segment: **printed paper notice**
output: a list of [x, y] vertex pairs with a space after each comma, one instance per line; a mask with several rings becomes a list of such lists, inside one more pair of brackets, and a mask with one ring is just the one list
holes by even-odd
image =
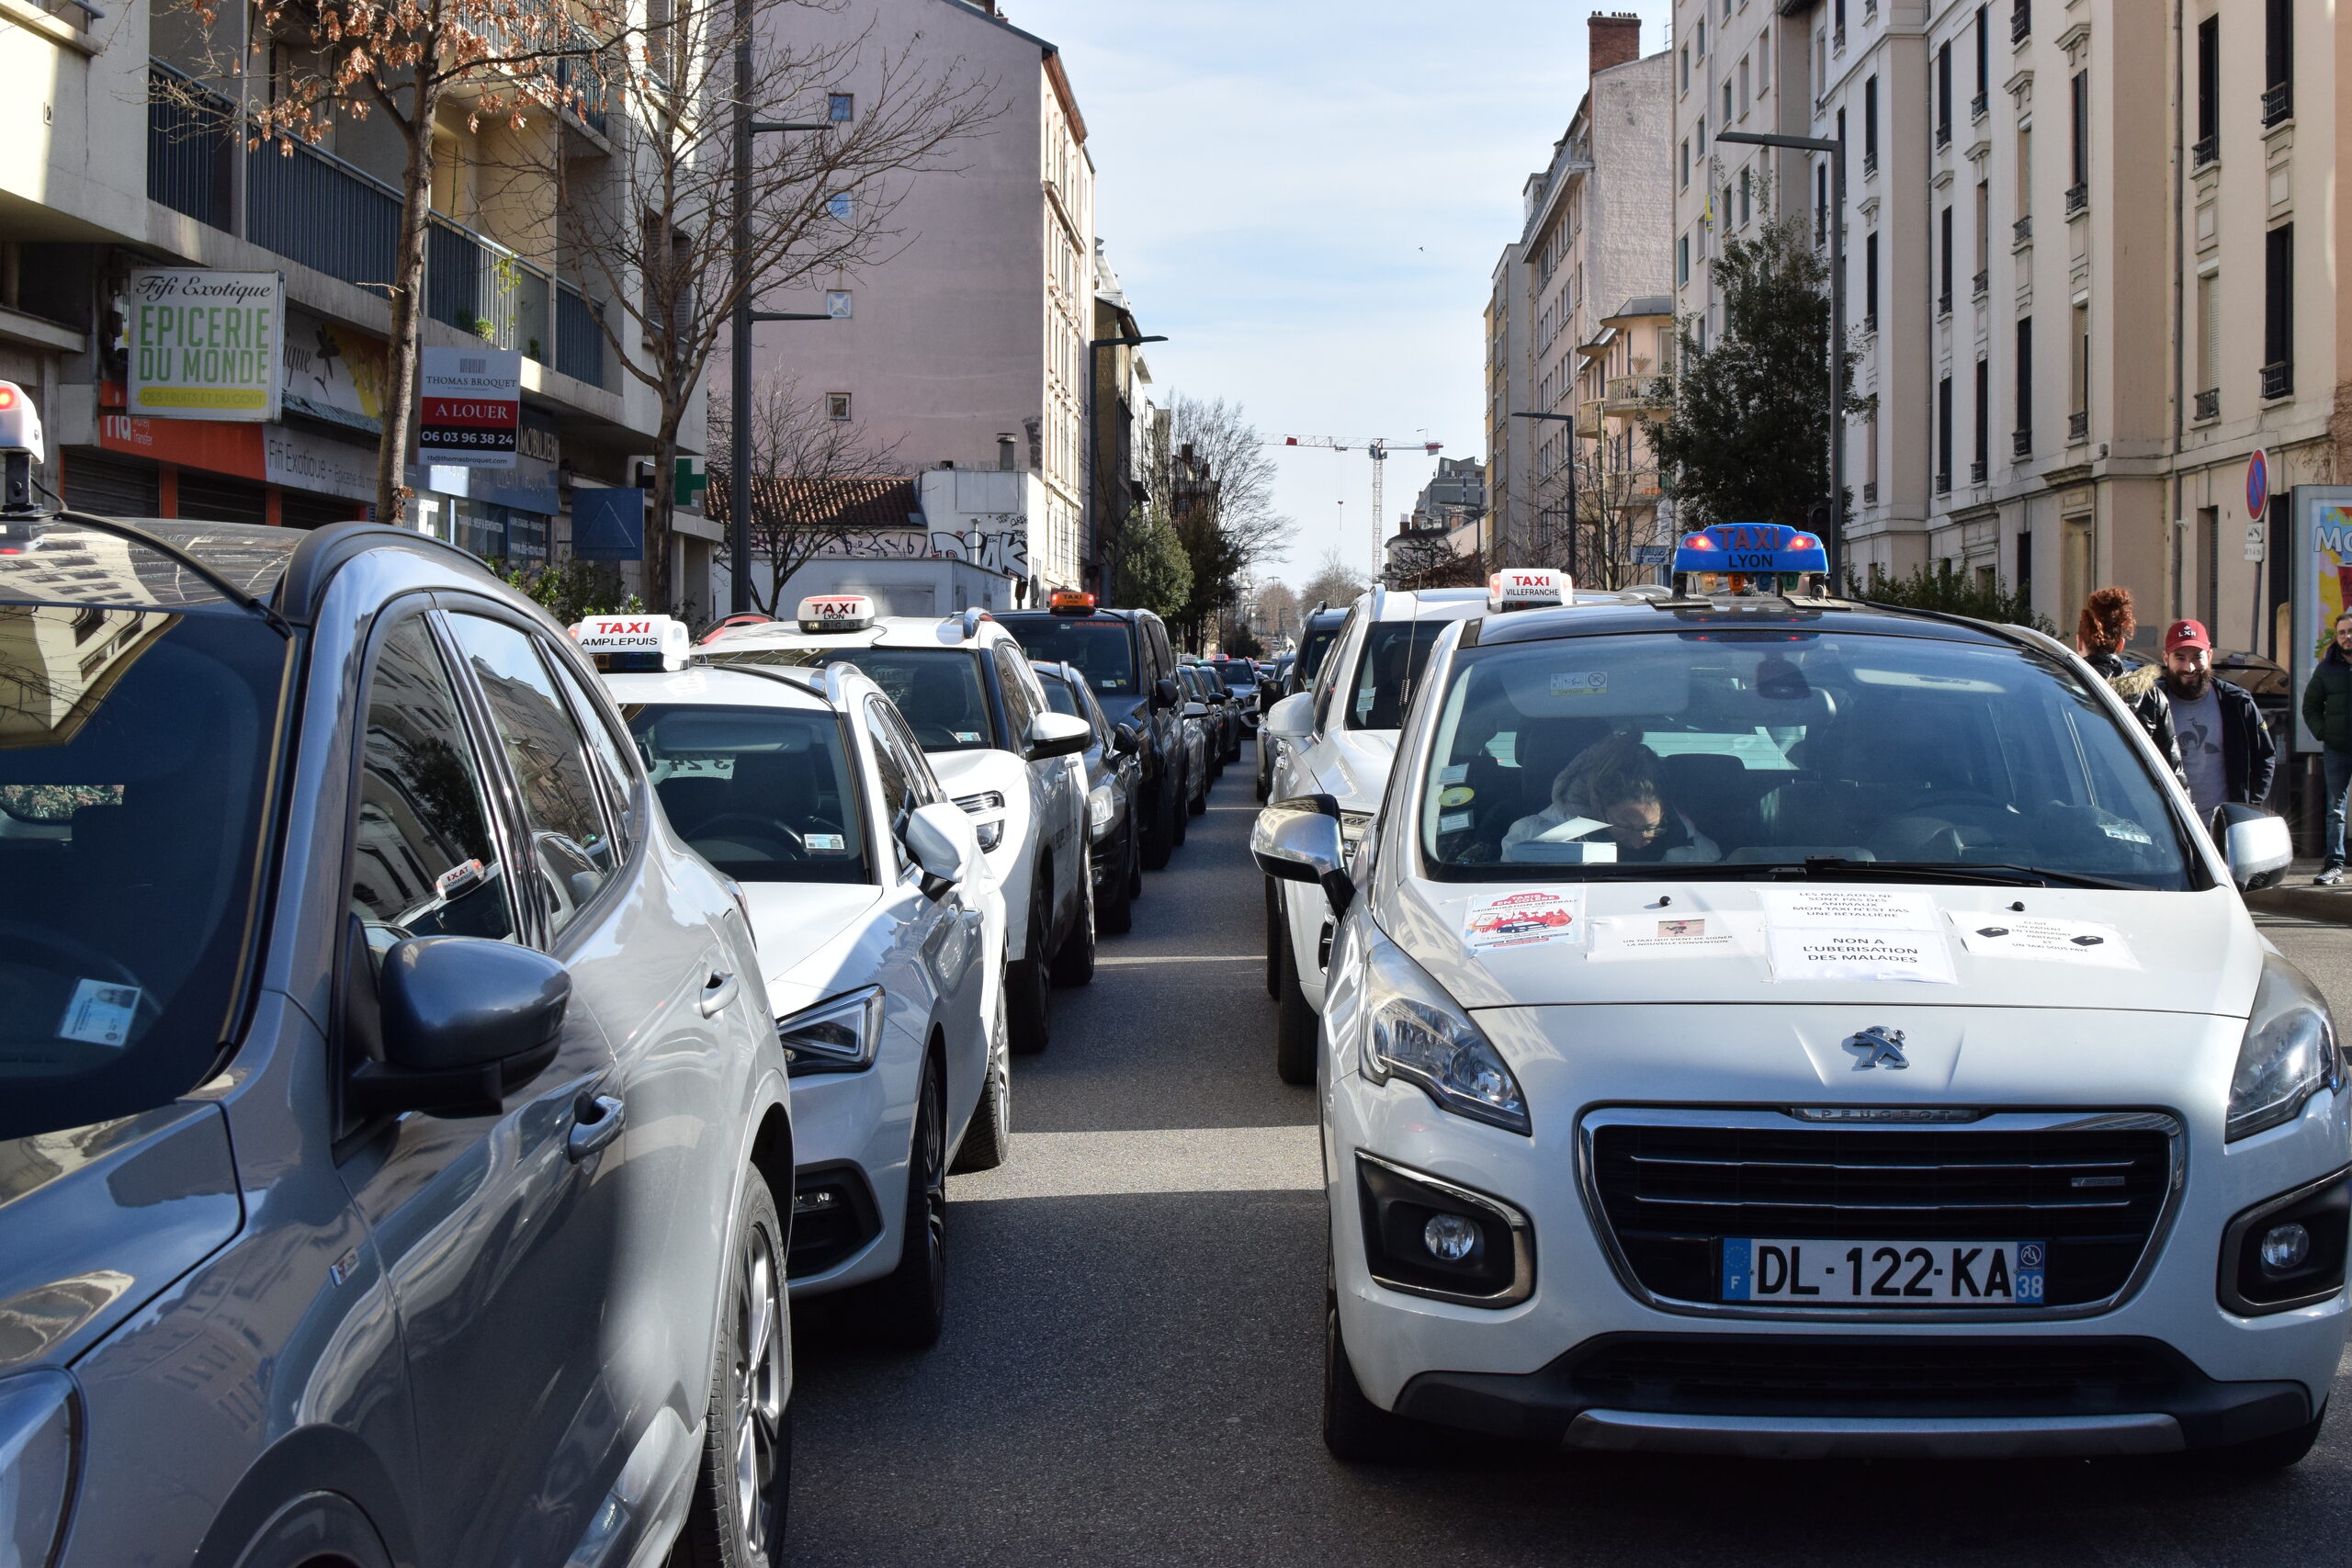
[[1777, 930], [1863, 930], [1929, 931], [1937, 930], [1936, 908], [1932, 898], [1924, 893], [1842, 886], [1765, 890], [1760, 894], [1770, 925]]
[[1776, 929], [1770, 931], [1770, 958], [1774, 980], [1887, 981], [1945, 984], [1957, 983], [1950, 952], [1940, 932], [1867, 929]]
[[2009, 913], [1983, 914], [1954, 910], [1948, 912], [1964, 948], [1973, 955], [2127, 969], [2141, 968], [2121, 931], [2110, 926], [2084, 921], [2033, 918]]
[[90, 979], [81, 979], [57, 1030], [59, 1037], [95, 1044], [118, 1047], [126, 1043], [141, 998], [141, 988]]
[[1713, 912], [1672, 918], [1648, 914], [1593, 920], [1589, 957], [1592, 962], [1616, 962], [1654, 959], [1688, 960], [1738, 954], [1756, 954], [1761, 951], [1759, 924], [1752, 914]]
[[1474, 953], [1539, 946], [1549, 943], [1579, 944], [1584, 941], [1584, 894], [1579, 890], [1569, 892], [1527, 891], [1472, 899], [1466, 911], [1464, 936], [1464, 945]]

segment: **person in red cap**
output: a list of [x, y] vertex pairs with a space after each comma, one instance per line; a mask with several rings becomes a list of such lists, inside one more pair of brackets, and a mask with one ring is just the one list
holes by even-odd
[[2242, 688], [2214, 676], [2211, 637], [2200, 622], [2186, 619], [2173, 622], [2164, 634], [2162, 687], [2171, 710], [2189, 794], [2200, 821], [2210, 825], [2215, 811], [2223, 804], [2259, 805], [2267, 795], [2276, 768], [2276, 747], [2253, 697]]

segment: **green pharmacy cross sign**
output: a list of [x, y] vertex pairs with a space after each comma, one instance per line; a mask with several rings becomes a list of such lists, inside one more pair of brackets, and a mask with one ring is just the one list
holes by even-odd
[[698, 506], [701, 495], [709, 486], [703, 458], [681, 456], [674, 460], [673, 500], [678, 506], [692, 508]]

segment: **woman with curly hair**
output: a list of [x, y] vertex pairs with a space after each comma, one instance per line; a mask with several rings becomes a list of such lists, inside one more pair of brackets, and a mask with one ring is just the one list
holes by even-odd
[[2162, 666], [2153, 662], [2128, 669], [2120, 656], [2137, 624], [2131, 591], [2119, 585], [2099, 588], [2088, 595], [2078, 616], [2077, 647], [2087, 663], [2105, 679], [2143, 726], [2185, 789], [2187, 777], [2170, 706], [2161, 687]]

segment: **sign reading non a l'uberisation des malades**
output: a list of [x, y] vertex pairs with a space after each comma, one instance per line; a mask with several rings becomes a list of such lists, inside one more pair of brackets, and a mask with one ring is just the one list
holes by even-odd
[[283, 388], [284, 288], [281, 274], [147, 267], [130, 272], [125, 303], [127, 350], [126, 412], [134, 417], [262, 423], [279, 419]]

